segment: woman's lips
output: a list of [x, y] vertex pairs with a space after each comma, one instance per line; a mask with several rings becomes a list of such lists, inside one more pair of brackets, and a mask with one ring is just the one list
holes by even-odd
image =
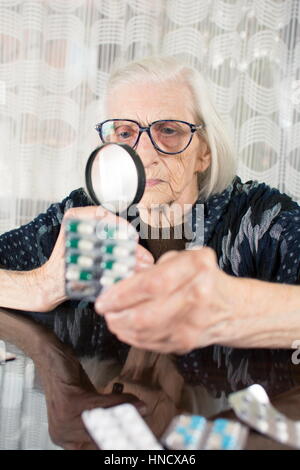
[[146, 182], [146, 187], [151, 187], [163, 182], [161, 179], [147, 179]]

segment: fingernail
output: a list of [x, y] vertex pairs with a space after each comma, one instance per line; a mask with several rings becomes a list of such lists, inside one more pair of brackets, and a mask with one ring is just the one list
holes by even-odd
[[147, 254], [143, 254], [142, 259], [145, 261], [150, 261], [148, 262], [152, 261], [152, 256], [150, 256], [150, 255], [146, 253]]
[[[111, 293], [107, 294], [107, 291], [103, 292], [102, 292], [98, 298], [96, 300], [95, 304], [96, 308], [99, 308], [99, 310], [107, 311], [109, 309], [111, 301]], [[111, 287], [110, 288], [111, 290]]]
[[95, 304], [96, 309], [100, 312], [104, 312], [107, 311], [107, 303], [104, 299], [104, 302], [101, 298], [101, 300], [97, 300]]

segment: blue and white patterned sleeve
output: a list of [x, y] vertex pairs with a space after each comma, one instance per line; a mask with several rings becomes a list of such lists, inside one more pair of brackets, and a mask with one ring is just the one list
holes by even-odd
[[258, 244], [257, 258], [259, 278], [270, 281], [291, 284], [300, 284], [300, 206], [280, 213], [275, 219], [271, 227]]
[[74, 207], [86, 206], [92, 204], [88, 197], [82, 188], [74, 191], [67, 197], [62, 202], [53, 204], [48, 208], [46, 212], [39, 215], [31, 222], [18, 228], [5, 233], [0, 236], [0, 264], [2, 268], [16, 270], [30, 270], [38, 267], [45, 263], [50, 256], [58, 236], [62, 219], [67, 209]]

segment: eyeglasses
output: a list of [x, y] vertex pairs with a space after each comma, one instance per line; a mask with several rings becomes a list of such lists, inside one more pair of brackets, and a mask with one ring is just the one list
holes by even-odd
[[123, 143], [128, 145], [133, 148], [136, 147], [143, 132], [147, 133], [155, 149], [165, 154], [174, 155], [182, 152], [188, 147], [192, 140], [193, 136], [196, 131], [204, 128], [205, 124], [196, 125], [185, 121], [177, 120], [160, 120], [152, 122], [149, 126], [142, 127], [137, 121], [120, 119], [110, 119], [96, 125], [95, 127], [103, 143]]

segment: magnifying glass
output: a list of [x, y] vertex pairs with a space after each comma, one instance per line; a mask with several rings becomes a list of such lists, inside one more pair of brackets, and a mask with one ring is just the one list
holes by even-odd
[[[65, 226], [66, 242], [66, 259], [65, 290], [68, 297], [76, 299], [84, 298], [90, 301], [95, 301], [102, 289], [130, 275], [134, 270], [136, 262], [136, 249], [138, 241], [138, 233], [134, 227], [123, 220], [124, 224], [111, 224], [106, 220], [69, 219]], [[136, 218], [136, 214], [129, 216], [129, 208], [140, 201], [145, 191], [146, 181], [144, 166], [138, 154], [129, 145], [113, 143], [106, 143], [94, 150], [89, 157], [85, 170], [86, 188], [93, 202], [131, 222], [131, 217]]]
[[138, 203], [141, 199], [144, 193], [146, 182], [144, 166], [140, 158], [134, 149], [125, 144], [113, 143], [106, 143], [101, 146], [96, 148], [91, 154], [88, 160], [85, 173], [86, 185], [87, 190], [91, 198], [96, 205], [100, 205], [112, 212], [119, 215], [126, 212], [130, 206]]

